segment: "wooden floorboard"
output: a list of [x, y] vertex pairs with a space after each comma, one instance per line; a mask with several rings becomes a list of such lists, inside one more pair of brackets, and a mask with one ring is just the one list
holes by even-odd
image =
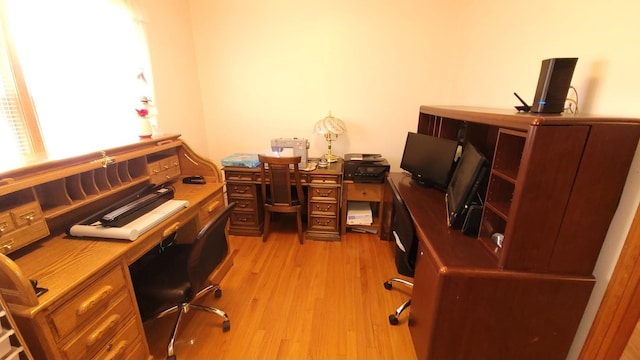
[[[190, 311], [184, 319], [175, 347], [177, 359], [240, 358], [244, 359], [305, 358], [358, 359], [416, 359], [407, 324], [408, 313], [401, 316], [400, 325], [390, 326], [388, 316], [396, 307], [410, 296], [411, 290], [397, 286], [390, 291], [383, 288], [383, 283], [387, 278], [398, 275], [394, 264], [394, 243], [380, 240], [375, 235], [352, 233], [343, 236], [341, 241], [332, 242], [307, 240], [300, 246], [295, 234], [295, 222], [279, 219], [274, 225], [274, 231], [265, 244], [259, 237], [230, 236], [230, 247], [238, 250], [233, 266], [221, 283], [223, 294], [221, 298], [206, 297], [201, 303], [220, 308], [227, 312], [231, 321], [231, 331], [222, 333], [220, 317], [212, 314]], [[151, 350], [155, 358], [165, 358], [166, 344], [175, 316], [145, 322], [145, 326]]]

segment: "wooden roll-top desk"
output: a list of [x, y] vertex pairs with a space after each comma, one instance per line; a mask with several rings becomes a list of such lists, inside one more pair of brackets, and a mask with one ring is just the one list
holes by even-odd
[[[0, 291], [28, 348], [36, 359], [73, 358], [150, 358], [150, 352], [137, 306], [128, 267], [171, 234], [176, 233], [176, 242], [190, 242], [200, 228], [225, 207], [222, 174], [216, 165], [195, 153], [176, 135], [169, 135], [74, 158], [37, 164], [0, 174], [0, 251], [7, 256], [16, 268], [0, 270]], [[189, 205], [132, 241], [124, 240], [70, 237], [65, 232], [69, 226], [148, 185], [166, 184], [175, 190], [174, 199], [188, 200]], [[195, 175], [203, 175], [207, 184], [183, 184], [181, 178]], [[39, 287], [48, 288], [47, 292], [36, 298], [29, 284], [29, 279], [37, 280]]]

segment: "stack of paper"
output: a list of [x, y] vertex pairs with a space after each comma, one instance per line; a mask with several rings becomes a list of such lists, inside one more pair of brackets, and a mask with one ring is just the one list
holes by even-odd
[[371, 207], [369, 202], [364, 202], [352, 201], [348, 203], [347, 218], [347, 225], [371, 225], [373, 221]]

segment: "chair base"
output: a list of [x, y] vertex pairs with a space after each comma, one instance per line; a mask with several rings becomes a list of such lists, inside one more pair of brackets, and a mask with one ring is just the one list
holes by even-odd
[[[171, 333], [167, 349], [167, 360], [175, 360], [176, 358], [174, 351], [174, 346], [177, 333], [180, 324], [183, 316], [185, 314], [192, 309], [203, 311], [215, 314], [223, 318], [222, 327], [223, 332], [226, 332], [230, 330], [230, 321], [227, 314], [220, 309], [212, 307], [199, 305], [188, 302], [186, 302], [179, 305], [173, 306], [158, 313], [153, 317], [157, 318], [161, 318], [173, 313], [178, 312], [178, 315]], [[213, 292], [215, 297], [218, 298], [222, 296], [222, 291], [218, 285], [209, 285], [194, 296], [192, 301], [200, 297], [208, 292]]]
[[[390, 314], [388, 318], [390, 325], [397, 325], [399, 322], [399, 317], [404, 310], [410, 306], [411, 302], [411, 298], [400, 305], [393, 314]], [[393, 287], [392, 283], [395, 282], [399, 283], [412, 288], [413, 287], [413, 283], [403, 279], [397, 278], [392, 278], [384, 282], [384, 288], [390, 291]]]

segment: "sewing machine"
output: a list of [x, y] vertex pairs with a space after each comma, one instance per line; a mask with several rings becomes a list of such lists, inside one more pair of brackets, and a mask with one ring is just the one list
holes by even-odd
[[308, 153], [309, 143], [307, 139], [293, 138], [278, 138], [271, 140], [271, 149], [277, 156], [281, 156], [286, 149], [292, 149], [292, 154], [284, 154], [284, 156], [301, 156], [301, 161], [298, 168], [303, 169], [307, 167]]

